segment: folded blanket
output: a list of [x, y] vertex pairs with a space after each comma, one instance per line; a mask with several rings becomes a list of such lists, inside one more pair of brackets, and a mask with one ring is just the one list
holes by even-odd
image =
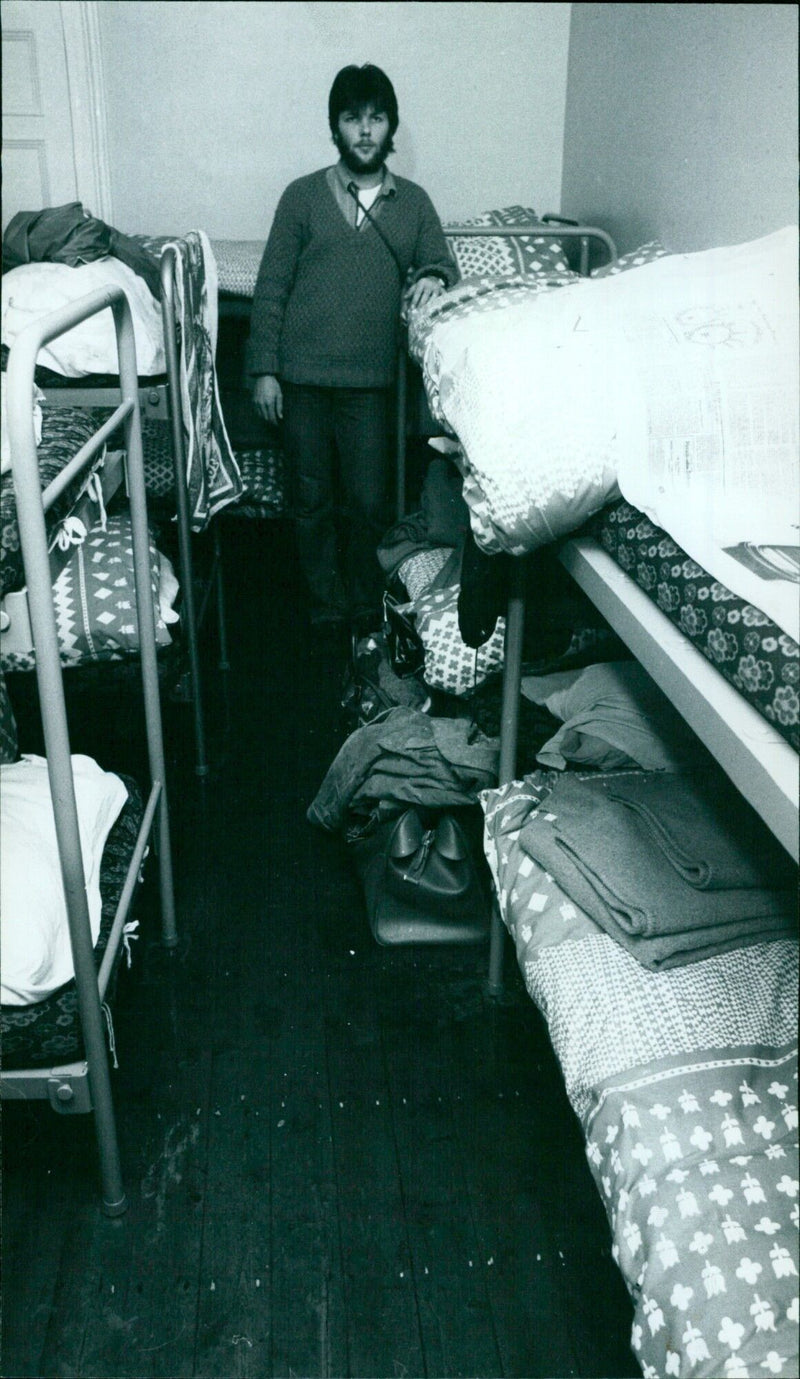
[[628, 948], [644, 965], [655, 968], [677, 965], [768, 938], [784, 936], [794, 930], [793, 891], [788, 887], [751, 886], [735, 888], [700, 889], [688, 883], [653, 839], [651, 830], [640, 814], [610, 795], [639, 777], [625, 775], [617, 781], [606, 778], [586, 781], [570, 776], [556, 779], [546, 812], [532, 817], [520, 833], [520, 845], [607, 933]]
[[794, 863], [738, 792], [717, 771], [702, 776], [647, 774], [626, 774], [607, 786], [607, 796], [635, 814], [652, 844], [659, 848], [668, 862], [687, 883], [699, 889], [782, 888], [794, 885], [797, 874]]

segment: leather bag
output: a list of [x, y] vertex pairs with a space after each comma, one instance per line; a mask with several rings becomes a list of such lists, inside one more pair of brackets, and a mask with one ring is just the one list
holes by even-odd
[[424, 647], [416, 630], [413, 613], [404, 611], [409, 602], [408, 598], [401, 602], [391, 590], [385, 590], [383, 597], [384, 628], [390, 662], [396, 674], [401, 677], [417, 675], [423, 671], [425, 659]]
[[369, 924], [377, 943], [384, 945], [445, 943], [466, 944], [484, 941], [488, 934], [491, 905], [486, 862], [480, 845], [480, 817], [467, 817], [468, 811], [451, 811], [433, 814], [412, 807], [398, 817], [382, 821], [367, 835], [351, 845], [351, 850], [364, 890]]

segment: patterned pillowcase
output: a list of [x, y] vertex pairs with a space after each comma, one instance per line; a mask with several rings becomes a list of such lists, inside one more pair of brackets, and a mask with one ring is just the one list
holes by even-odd
[[[100, 526], [89, 532], [82, 544], [76, 546], [54, 584], [53, 593], [61, 661], [67, 667], [90, 661], [120, 660], [139, 649], [131, 524], [127, 513], [108, 517], [105, 531]], [[172, 640], [160, 612], [161, 558], [151, 537], [150, 546], [151, 584], [155, 617], [156, 643], [160, 646], [169, 645]], [[34, 653], [3, 650], [2, 664], [8, 670], [32, 670], [35, 665]]]
[[16, 762], [19, 756], [16, 721], [2, 670], [0, 668], [0, 764], [10, 764]]
[[[500, 276], [516, 272], [535, 275], [568, 272], [569, 266], [562, 246], [558, 240], [533, 235], [516, 237], [492, 236], [458, 236], [454, 223], [443, 227], [462, 277]], [[463, 226], [507, 226], [526, 225], [538, 219], [534, 209], [515, 206], [485, 212], [457, 223]]]
[[418, 600], [429, 590], [434, 580], [452, 555], [452, 548], [435, 547], [417, 551], [400, 564], [397, 570], [397, 576], [405, 587], [411, 600]]
[[661, 242], [654, 240], [643, 245], [592, 271], [590, 277], [595, 278], [601, 278], [615, 275], [654, 261], [662, 257], [668, 256], [669, 252]]
[[424, 648], [425, 659], [423, 677], [428, 686], [458, 696], [466, 694], [477, 687], [502, 666], [504, 650], [505, 618], [499, 618], [492, 636], [477, 650], [467, 646], [460, 635], [457, 609], [459, 586], [454, 585], [422, 596], [411, 605], [416, 617], [416, 629]]

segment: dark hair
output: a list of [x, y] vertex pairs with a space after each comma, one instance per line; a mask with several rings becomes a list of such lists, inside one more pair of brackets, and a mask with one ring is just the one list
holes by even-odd
[[391, 82], [384, 72], [376, 66], [368, 63], [362, 66], [350, 65], [340, 70], [335, 78], [330, 91], [328, 106], [329, 121], [331, 132], [335, 140], [338, 133], [338, 121], [341, 114], [348, 110], [358, 111], [370, 105], [388, 117], [390, 137], [396, 132], [399, 121], [397, 99]]

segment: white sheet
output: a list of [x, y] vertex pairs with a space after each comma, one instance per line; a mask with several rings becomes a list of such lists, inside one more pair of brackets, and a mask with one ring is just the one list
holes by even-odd
[[[160, 306], [141, 277], [118, 259], [109, 257], [75, 267], [57, 263], [39, 262], [22, 265], [2, 275], [2, 342], [10, 347], [27, 324], [108, 285], [122, 287], [130, 304], [133, 321], [138, 374], [146, 378], [164, 373], [166, 368]], [[118, 374], [119, 368], [113, 317], [110, 308], [90, 318], [41, 349], [38, 362], [51, 370], [73, 378], [94, 374]]]
[[[0, 768], [0, 894], [2, 898], [2, 925], [0, 929], [0, 959], [2, 979], [0, 994], [1, 1003], [20, 1007], [43, 999], [74, 977], [72, 957], [46, 759], [32, 755]], [[128, 796], [120, 777], [102, 770], [92, 758], [73, 754], [72, 761], [85, 878], [93, 944], [98, 938], [101, 919], [100, 868], [105, 841]]]

